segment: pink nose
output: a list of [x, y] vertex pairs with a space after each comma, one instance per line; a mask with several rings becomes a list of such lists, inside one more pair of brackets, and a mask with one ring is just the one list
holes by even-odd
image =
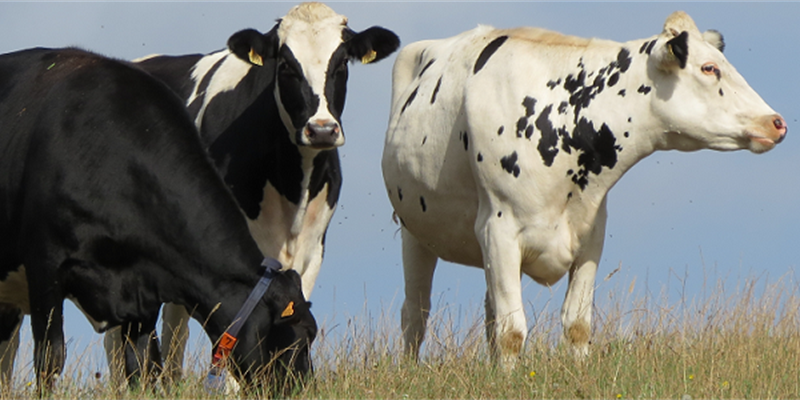
[[334, 147], [341, 133], [341, 128], [337, 122], [329, 120], [321, 120], [314, 122], [309, 122], [306, 126], [306, 136], [312, 147], [317, 147], [321, 148], [330, 147]]
[[784, 119], [780, 115], [776, 115], [772, 122], [774, 127], [778, 134], [778, 138], [775, 141], [776, 144], [781, 142], [785, 137], [788, 131], [788, 127]]

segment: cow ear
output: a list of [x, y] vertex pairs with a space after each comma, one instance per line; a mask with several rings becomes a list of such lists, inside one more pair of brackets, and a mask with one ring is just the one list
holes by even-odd
[[346, 42], [348, 58], [360, 60], [364, 64], [372, 63], [381, 60], [396, 51], [400, 44], [398, 36], [391, 31], [380, 27], [372, 27], [359, 33], [350, 32], [352, 36], [350, 36]]
[[679, 63], [681, 69], [685, 69], [688, 58], [689, 51], [688, 46], [688, 39], [689, 35], [687, 31], [684, 31], [672, 39], [667, 42], [667, 47], [669, 52], [676, 58]]
[[679, 68], [682, 69], [686, 66], [689, 52], [688, 45], [688, 33], [684, 31], [664, 42], [660, 41], [656, 45], [651, 54], [651, 62], [654, 62], [657, 68], [665, 72], [669, 72]]
[[253, 29], [246, 29], [236, 33], [230, 37], [227, 44], [230, 51], [244, 61], [257, 66], [263, 66], [265, 59], [273, 58], [276, 51], [277, 37], [273, 30], [265, 34]]
[[725, 46], [724, 38], [722, 34], [718, 31], [713, 29], [703, 32], [703, 39], [710, 44], [716, 48], [721, 52], [724, 52]]

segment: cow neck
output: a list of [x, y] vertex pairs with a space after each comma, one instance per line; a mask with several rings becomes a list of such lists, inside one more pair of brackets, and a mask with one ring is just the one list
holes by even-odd
[[[637, 88], [643, 84], [651, 81], [647, 73], [647, 55], [635, 53], [629, 71], [621, 76], [613, 90], [606, 90], [603, 97], [598, 97], [590, 108], [583, 109], [580, 116], [585, 116], [594, 121], [597, 126], [604, 123], [614, 128], [618, 144], [621, 148], [617, 161], [613, 168], [604, 168], [601, 174], [592, 176], [592, 182], [582, 194], [583, 198], [590, 197], [596, 200], [595, 204], [600, 204], [607, 193], [626, 172], [640, 161], [663, 147], [664, 129], [655, 119], [646, 117], [652, 114], [650, 107], [653, 95], [640, 99], [635, 98]], [[640, 40], [619, 44], [628, 49], [638, 49], [645, 40]], [[623, 97], [618, 94], [619, 88], [627, 88], [627, 94]], [[614, 111], [600, 112], [601, 109]], [[618, 47], [612, 51], [617, 52]]]

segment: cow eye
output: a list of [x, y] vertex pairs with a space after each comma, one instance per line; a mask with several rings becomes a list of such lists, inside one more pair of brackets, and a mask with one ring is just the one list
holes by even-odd
[[288, 63], [284, 62], [279, 65], [278, 70], [278, 71], [282, 76], [287, 77], [298, 77], [299, 73], [291, 66]]
[[702, 72], [707, 75], [715, 75], [719, 80], [720, 76], [720, 70], [716, 64], [712, 62], [708, 62], [701, 67]]

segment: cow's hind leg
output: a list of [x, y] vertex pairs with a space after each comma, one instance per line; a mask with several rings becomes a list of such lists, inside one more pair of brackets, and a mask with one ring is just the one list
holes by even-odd
[[407, 355], [418, 358], [420, 347], [423, 341], [431, 306], [430, 300], [433, 276], [438, 258], [427, 249], [423, 247], [413, 235], [402, 227], [402, 253], [405, 283], [405, 299], [403, 304], [401, 322], [405, 343], [405, 351]]
[[14, 363], [19, 345], [19, 331], [23, 318], [22, 311], [17, 307], [12, 305], [0, 304], [0, 389], [4, 390], [9, 388], [12, 381]]
[[182, 375], [182, 369], [186, 345], [189, 337], [188, 322], [190, 317], [185, 307], [170, 303], [166, 303], [162, 309], [162, 358], [164, 361], [164, 378], [172, 384], [180, 382]]

